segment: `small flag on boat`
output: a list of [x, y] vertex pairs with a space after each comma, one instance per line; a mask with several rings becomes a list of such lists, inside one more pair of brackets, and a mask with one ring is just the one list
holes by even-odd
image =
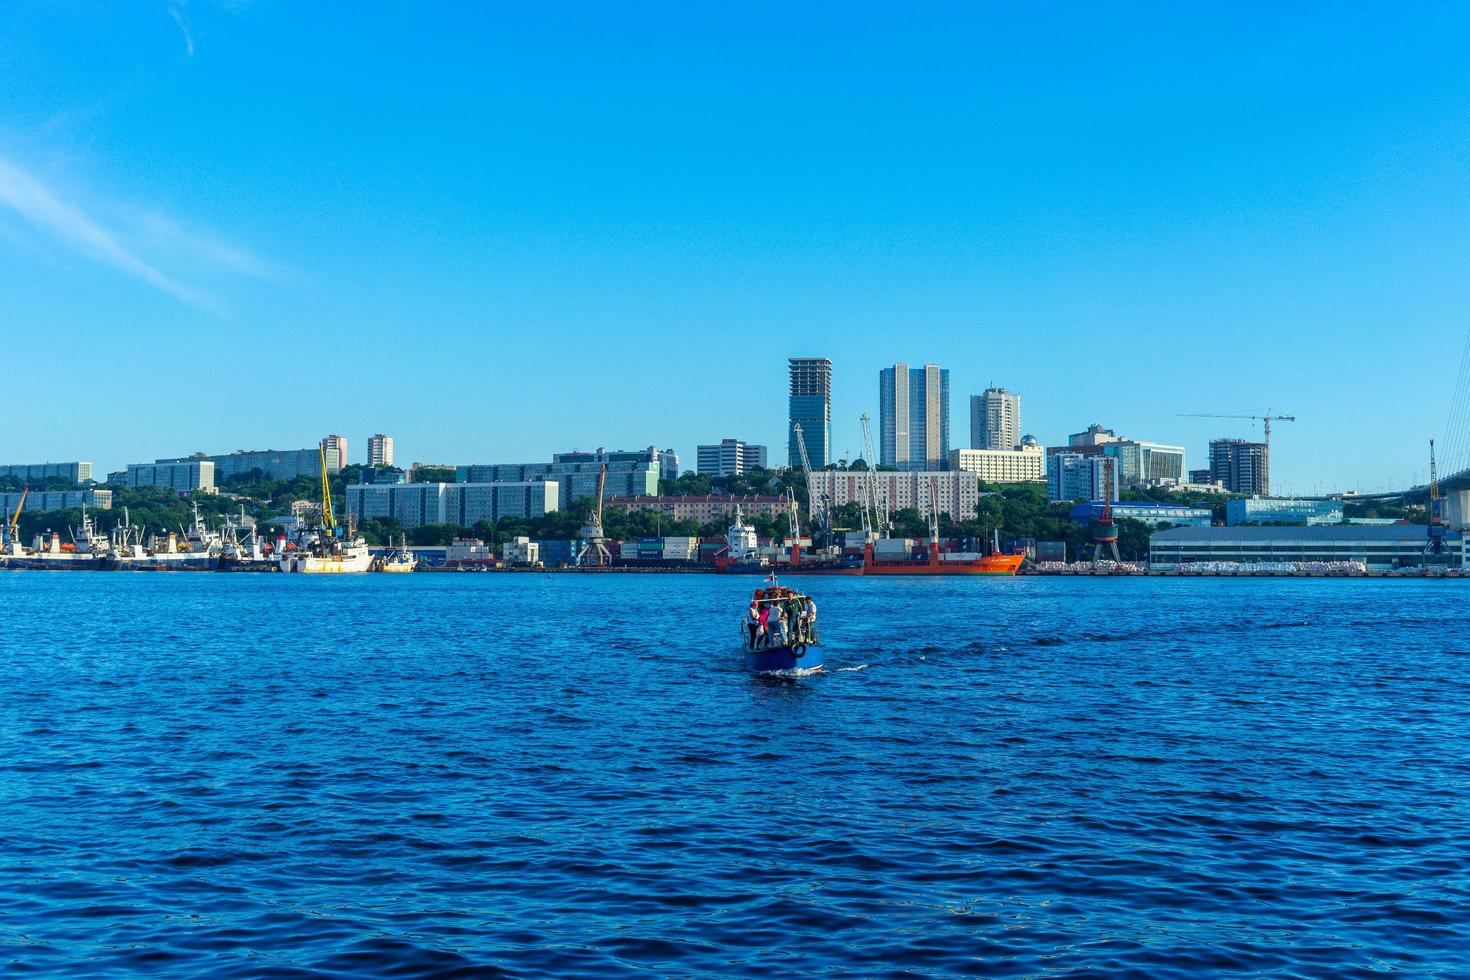
[[773, 572], [772, 574], [767, 576], [764, 580], [765, 583], [774, 583], [777, 581], [776, 576]]

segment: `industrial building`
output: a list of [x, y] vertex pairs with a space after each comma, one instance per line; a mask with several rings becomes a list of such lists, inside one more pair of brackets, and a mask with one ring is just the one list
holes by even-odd
[[[1153, 525], [1168, 524], [1179, 526], [1208, 526], [1212, 525], [1213, 513], [1211, 509], [1152, 502], [1115, 502], [1112, 506], [1112, 514], [1115, 519], [1130, 519]], [[1101, 518], [1104, 504], [1100, 501], [1090, 501], [1076, 504], [1070, 511], [1070, 519], [1076, 524], [1089, 524]]]
[[[1428, 530], [1424, 525], [1397, 524], [1385, 526], [1379, 525], [1184, 527], [1155, 532], [1150, 538], [1150, 565], [1166, 570], [1191, 562], [1327, 562], [1362, 561], [1369, 569], [1388, 569], [1422, 565]], [[1446, 533], [1453, 566], [1463, 565], [1463, 543], [1459, 532]]]
[[346, 488], [347, 510], [358, 519], [395, 518], [407, 529], [428, 525], [452, 524], [470, 528], [481, 520], [493, 522], [506, 518], [534, 518], [559, 509], [559, 490], [556, 482], [531, 480], [481, 483], [356, 484]]
[[999, 483], [1046, 482], [1046, 451], [1032, 435], [1022, 439], [1018, 447], [1010, 450], [994, 449], [955, 449], [949, 452], [947, 467], [951, 470], [975, 473], [982, 483]]
[[384, 434], [378, 433], [369, 437], [368, 444], [367, 466], [377, 468], [393, 467], [394, 458], [394, 442], [393, 438]]
[[58, 478], [68, 480], [75, 486], [92, 480], [93, 463], [80, 461], [36, 464], [14, 464], [0, 465], [0, 477], [10, 477], [26, 483]]
[[1269, 444], [1236, 438], [1212, 440], [1209, 445], [1210, 457], [1210, 482], [1221, 484], [1228, 492], [1256, 496], [1268, 497], [1270, 493], [1269, 466]]
[[1047, 497], [1049, 501], [1102, 500], [1107, 494], [1108, 470], [1112, 470], [1112, 499], [1117, 502], [1120, 482], [1117, 477], [1117, 458], [1099, 453], [1085, 455], [1068, 451], [1049, 450], [1047, 458]]
[[979, 479], [976, 474], [962, 471], [846, 471], [828, 470], [813, 473], [814, 492], [825, 495], [830, 504], [835, 506], [867, 500], [868, 479], [874, 480], [879, 497], [886, 500], [891, 511], [913, 508], [928, 514], [932, 504], [938, 512], [956, 520], [969, 520], [976, 516], [980, 498]]
[[1344, 520], [1344, 506], [1340, 500], [1321, 500], [1254, 497], [1239, 499], [1231, 499], [1226, 502], [1226, 524], [1231, 526], [1249, 524], [1341, 524]]
[[1009, 392], [1004, 388], [991, 387], [981, 394], [971, 396], [970, 417], [970, 445], [972, 449], [1007, 451], [1016, 449], [1021, 441], [1020, 396]]
[[768, 453], [767, 446], [746, 443], [737, 439], [727, 438], [716, 444], [706, 444], [697, 446], [697, 474], [709, 476], [740, 476], [753, 469], [766, 469]]
[[880, 465], [906, 470], [934, 471], [944, 468], [950, 451], [949, 371], [934, 363], [911, 369], [905, 364], [899, 363], [880, 371], [879, 392]]
[[[93, 488], [84, 490], [50, 491], [31, 491], [24, 495], [24, 512], [56, 511], [83, 507], [102, 509], [111, 509], [113, 491]], [[0, 493], [0, 510], [7, 518], [15, 513], [21, 502], [23, 494], [19, 492]]]
[[795, 469], [801, 466], [795, 427], [800, 424], [803, 439], [812, 467], [822, 470], [831, 460], [831, 361], [826, 358], [789, 358], [789, 378], [788, 465]]
[[161, 461], [128, 465], [124, 479], [125, 484], [131, 487], [160, 486], [184, 493], [200, 490], [213, 493], [216, 488], [215, 463], [205, 458], [192, 458], [178, 461]]
[[789, 507], [786, 497], [774, 495], [713, 495], [657, 496], [622, 496], [610, 498], [606, 505], [632, 511], [655, 511], [673, 520], [693, 520], [706, 524], [731, 518], [738, 507], [745, 518], [758, 517], [775, 518], [786, 513]]

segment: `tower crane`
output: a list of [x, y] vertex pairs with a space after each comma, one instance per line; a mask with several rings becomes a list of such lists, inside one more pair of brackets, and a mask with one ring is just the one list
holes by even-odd
[[1180, 413], [1180, 417], [1197, 417], [1242, 419], [1263, 422], [1264, 436], [1264, 443], [1269, 449], [1271, 434], [1271, 422], [1276, 421], [1284, 421], [1293, 422], [1297, 420], [1297, 416], [1271, 415], [1269, 408], [1264, 415], [1248, 414], [1208, 413]]
[[577, 564], [582, 565], [595, 565], [602, 566], [610, 564], [611, 557], [605, 543], [605, 536], [603, 528], [603, 503], [607, 472], [607, 465], [605, 461], [600, 466], [595, 502], [586, 522], [578, 534], [585, 542], [577, 557]]
[[821, 532], [824, 536], [824, 546], [829, 528], [825, 496], [817, 492], [808, 453], [800, 423], [793, 423], [793, 431], [796, 437], [799, 456], [808, 491], [808, 503], [813, 531], [813, 543], [816, 547], [816, 535]]
[[331, 534], [336, 525], [330, 482], [325, 454], [325, 440], [319, 445], [321, 490], [322, 496], [322, 521], [324, 530]]

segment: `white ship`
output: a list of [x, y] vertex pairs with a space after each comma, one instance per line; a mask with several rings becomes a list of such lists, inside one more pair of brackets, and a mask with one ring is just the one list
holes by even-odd
[[419, 561], [406, 546], [406, 536], [401, 536], [400, 546], [386, 555], [374, 560], [372, 570], [377, 572], [396, 573], [405, 573], [414, 571]]
[[282, 572], [326, 574], [337, 573], [364, 573], [370, 570], [373, 560], [365, 539], [357, 535], [350, 522], [344, 527], [336, 521], [333, 506], [324, 448], [320, 448], [321, 459], [322, 523], [321, 528], [301, 530], [279, 555], [278, 566]]

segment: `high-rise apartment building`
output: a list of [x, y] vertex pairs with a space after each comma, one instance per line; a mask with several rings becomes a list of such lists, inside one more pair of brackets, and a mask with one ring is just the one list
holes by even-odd
[[711, 476], [740, 476], [752, 469], [765, 469], [767, 465], [767, 447], [746, 443], [740, 440], [727, 438], [716, 444], [698, 445], [697, 450], [697, 474]]
[[1015, 450], [1021, 441], [1020, 395], [1009, 393], [1005, 388], [988, 388], [983, 394], [971, 396], [971, 448], [993, 450]]
[[1120, 482], [1117, 478], [1118, 461], [1115, 457], [1099, 454], [1085, 455], [1064, 450], [1047, 456], [1047, 496], [1050, 501], [1084, 500], [1089, 501], [1102, 500], [1106, 493], [1109, 477], [1107, 472], [1111, 469], [1112, 497], [1115, 503], [1118, 499]]
[[1209, 445], [1210, 455], [1210, 474], [1213, 482], [1222, 484], [1227, 492], [1254, 495], [1269, 496], [1269, 453], [1267, 444], [1233, 438], [1212, 440]]
[[788, 464], [794, 468], [802, 465], [794, 427], [799, 424], [811, 464], [814, 469], [823, 469], [831, 461], [831, 360], [826, 358], [789, 358], [789, 371]]
[[368, 438], [368, 446], [367, 465], [375, 468], [393, 466], [394, 452], [394, 442], [392, 437], [379, 433]]
[[942, 470], [946, 464], [949, 451], [949, 371], [934, 364], [912, 369], [900, 363], [880, 371], [880, 465], [896, 467], [901, 470]]
[[[329, 451], [327, 461], [327, 466], [329, 473], [335, 473], [348, 464], [348, 440], [342, 436], [333, 434], [325, 437], [322, 441], [322, 446]], [[337, 452], [335, 465], [330, 454], [333, 449]]]

